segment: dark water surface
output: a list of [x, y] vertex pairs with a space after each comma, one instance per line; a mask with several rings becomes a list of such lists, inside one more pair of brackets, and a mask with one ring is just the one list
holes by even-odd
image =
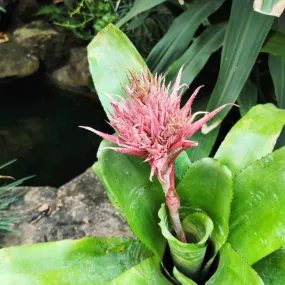
[[37, 176], [25, 183], [29, 185], [43, 185], [58, 186], [68, 181], [93, 164], [96, 159], [96, 153], [101, 139], [94, 134], [77, 127], [81, 125], [85, 125], [110, 132], [111, 130], [105, 122], [105, 115], [99, 102], [79, 95], [57, 89], [46, 84], [41, 77], [33, 76], [29, 78], [16, 80], [0, 85], [0, 165], [13, 159], [18, 159], [15, 163], [1, 170], [1, 174], [10, 175], [19, 178], [35, 174]]

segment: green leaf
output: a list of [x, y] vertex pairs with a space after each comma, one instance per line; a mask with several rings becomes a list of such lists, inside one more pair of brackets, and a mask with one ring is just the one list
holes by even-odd
[[[277, 56], [269, 55], [269, 61], [268, 61], [270, 73], [271, 74], [274, 85], [275, 95], [277, 100], [277, 104], [279, 108], [285, 109], [285, 58], [284, 58]], [[284, 45], [283, 48], [284, 50]]]
[[241, 92], [237, 101], [239, 106], [239, 111], [242, 117], [243, 116], [244, 116], [250, 109], [256, 105], [257, 101], [257, 97], [258, 91], [256, 85], [249, 81], [247, 81], [244, 86]]
[[197, 147], [193, 147], [186, 150], [186, 152], [192, 162], [196, 161], [204, 157], [208, 157], [210, 154], [217, 137], [220, 129], [220, 126], [219, 126], [215, 128], [210, 132], [204, 135], [201, 131], [196, 132], [191, 138], [192, 141], [198, 141], [199, 145]]
[[167, 32], [164, 36], [156, 45], [152, 50], [147, 60], [147, 63], [151, 71], [160, 73], [165, 72], [172, 63], [184, 53], [192, 39], [197, 29], [205, 19], [217, 10], [222, 4], [225, 0], [195, 0], [189, 4], [188, 9], [183, 13], [177, 17]]
[[[227, 26], [223, 48], [219, 76], [208, 105], [208, 110], [211, 111], [224, 104], [236, 101], [246, 81], [260, 51], [262, 45], [275, 18], [256, 13], [252, 10], [251, 1], [245, 0], [233, 0], [229, 22]], [[224, 118], [229, 109], [218, 114], [215, 118], [216, 121]]]
[[171, 65], [166, 74], [166, 79], [169, 81], [175, 82], [174, 81], [181, 66], [184, 66], [181, 81], [182, 84], [190, 85], [202, 69], [208, 60], [212, 53], [216, 51], [222, 46], [224, 38], [226, 26], [225, 23], [220, 23], [222, 24], [212, 25], [203, 32], [193, 43], [184, 54]]
[[228, 240], [236, 251], [247, 260], [248, 264], [252, 264], [278, 249], [285, 244], [285, 236], [284, 232], [285, 224], [285, 213], [284, 209], [285, 199], [284, 183], [285, 175], [285, 148], [281, 148], [247, 167], [238, 175], [234, 178], [233, 185], [234, 193], [230, 221], [230, 234]]
[[160, 209], [158, 214], [161, 220], [159, 224], [163, 235], [167, 239], [170, 249], [170, 253], [172, 257], [175, 267], [181, 272], [187, 276], [195, 280], [199, 277], [199, 273], [201, 269], [204, 260], [207, 247], [206, 243], [208, 240], [213, 230], [213, 223], [211, 219], [205, 214], [201, 212], [197, 212], [189, 215], [183, 220], [182, 224], [188, 243], [184, 243], [180, 241], [175, 237], [171, 233], [172, 229], [171, 225], [169, 221], [167, 212], [165, 204], [163, 204]]
[[191, 164], [191, 162], [188, 156], [184, 150], [180, 155], [179, 154], [175, 161], [175, 176], [179, 179], [177, 180], [181, 180]]
[[266, 285], [284, 285], [285, 283], [285, 249], [283, 246], [282, 248], [276, 251], [263, 259], [257, 263], [253, 265], [253, 267], [261, 277]]
[[[130, 70], [134, 70], [140, 72], [145, 68], [147, 68], [142, 58], [136, 49], [127, 37], [126, 35], [113, 25], [109, 24], [105, 29], [96, 36], [88, 46], [88, 58], [90, 71], [100, 100], [107, 115], [110, 119], [110, 113], [112, 110], [109, 99], [106, 93], [111, 94], [115, 94], [119, 96], [125, 97], [126, 94], [123, 88], [128, 81], [128, 75]], [[116, 100], [116, 96], [112, 97]]]
[[254, 6], [254, 10], [260, 13], [279, 17], [282, 13], [285, 7], [285, 2], [282, 0], [255, 0], [254, 3], [253, 8]]
[[181, 200], [181, 213], [184, 217], [188, 215], [192, 212], [203, 211], [211, 218], [214, 224], [214, 229], [211, 238], [215, 245], [215, 253], [224, 244], [227, 238], [229, 229], [228, 223], [230, 212], [230, 204], [232, 197], [232, 176], [228, 168], [220, 164], [217, 160], [210, 158], [205, 158], [192, 164], [183, 178], [176, 188]]
[[[226, 103], [234, 103], [237, 99], [249, 75], [259, 53], [262, 45], [274, 20], [273, 17], [267, 16], [254, 12], [252, 8], [252, 1], [244, 0], [233, 0], [229, 22], [227, 26], [222, 53], [220, 70], [217, 82], [213, 91], [207, 107], [207, 111], [211, 111]], [[211, 124], [219, 124], [228, 112], [230, 108], [226, 108], [225, 110], [216, 115]], [[215, 141], [213, 133], [211, 139], [214, 143]], [[209, 134], [205, 138], [206, 141]], [[210, 148], [208, 144], [206, 148]]]
[[85, 238], [80, 240], [69, 240], [18, 247], [7, 248], [0, 250], [0, 275], [1, 285], [12, 285], [16, 284], [27, 285], [57, 285], [62, 284], [69, 285], [104, 284], [131, 268], [150, 256], [150, 252], [138, 241], [119, 238]]
[[258, 105], [254, 107], [241, 119], [240, 119], [230, 131], [216, 153], [215, 158], [219, 159], [219, 161], [227, 166], [231, 170], [234, 175], [253, 162], [272, 152], [277, 139], [285, 123], [285, 111], [281, 110], [270, 104], [263, 105]]
[[141, 159], [130, 155], [120, 154], [112, 150], [104, 148], [114, 145], [104, 140], [101, 144], [97, 154], [98, 158], [98, 162], [94, 166], [94, 170], [103, 183], [110, 198], [114, 205], [118, 207], [128, 222], [132, 230], [139, 239], [156, 254], [161, 257], [165, 248], [165, 241], [158, 225], [159, 220], [157, 214], [161, 204], [166, 200], [161, 186], [155, 177], [153, 182], [149, 181], [150, 169], [148, 164]]
[[141, 262], [141, 263], [127, 271], [109, 283], [107, 285], [126, 285], [130, 284], [141, 285], [169, 285], [173, 284], [162, 274], [160, 267], [160, 263], [158, 259], [154, 256], [147, 259]]
[[220, 250], [220, 258], [218, 267], [215, 273], [205, 285], [263, 285], [264, 283], [254, 270], [246, 263], [247, 262], [235, 252], [227, 242]]
[[280, 56], [284, 58], [285, 56], [285, 51], [284, 47], [285, 43], [285, 34], [281, 32], [275, 31], [271, 31], [264, 44], [261, 50], [261, 52], [267, 53], [276, 56]]
[[184, 275], [175, 267], [174, 266], [173, 273], [174, 277], [183, 285], [198, 285], [195, 282]]
[[119, 28], [131, 19], [137, 15], [154, 7], [166, 1], [167, 0], [136, 0], [133, 5], [133, 6], [129, 12], [115, 25]]
[[0, 11], [3, 11], [1, 12], [6, 13], [6, 9], [2, 6], [0, 6]]

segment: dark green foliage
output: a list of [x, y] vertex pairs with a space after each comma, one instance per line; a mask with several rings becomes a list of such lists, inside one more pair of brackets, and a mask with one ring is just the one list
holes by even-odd
[[87, 0], [79, 0], [73, 1], [69, 0], [65, 0], [63, 3], [53, 4], [43, 7], [38, 11], [37, 16], [47, 16], [49, 20], [53, 22], [53, 24], [66, 28], [70, 30], [79, 38], [85, 40], [89, 40], [91, 39], [108, 24], [113, 22], [117, 19], [118, 15], [115, 11], [115, 1], [110, 1], [106, 2], [102, 0], [97, 1]]

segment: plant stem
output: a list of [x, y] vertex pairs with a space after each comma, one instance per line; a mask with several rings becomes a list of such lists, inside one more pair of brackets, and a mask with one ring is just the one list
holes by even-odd
[[172, 224], [175, 232], [178, 238], [181, 242], [187, 243], [187, 241], [182, 226], [179, 214], [180, 200], [175, 188], [174, 163], [173, 165], [173, 162], [166, 172], [164, 176], [164, 181], [160, 181], [164, 191], [166, 198], [166, 205], [167, 205], [171, 221]]
[[166, 204], [168, 208], [170, 216], [171, 221], [175, 232], [178, 238], [181, 242], [187, 243], [187, 242], [184, 231], [183, 230], [179, 214], [180, 200], [175, 188], [171, 187], [170, 187], [166, 195]]

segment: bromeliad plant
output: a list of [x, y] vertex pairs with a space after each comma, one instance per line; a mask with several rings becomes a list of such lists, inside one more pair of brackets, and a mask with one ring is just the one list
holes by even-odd
[[[285, 253], [282, 247], [285, 243], [285, 193], [284, 189], [285, 175], [285, 147], [272, 152], [277, 138], [285, 122], [285, 112], [270, 104], [254, 106], [231, 130], [213, 158], [204, 158], [193, 163], [184, 150], [197, 144], [186, 140], [225, 106], [195, 121], [196, 115], [190, 113], [195, 94], [185, 105], [180, 107], [180, 95], [179, 76], [173, 86], [164, 87], [162, 76], [153, 76], [147, 71], [145, 63], [128, 39], [121, 31], [110, 25], [99, 34], [89, 46], [88, 53], [91, 73], [102, 104], [116, 132], [114, 136], [92, 130], [105, 138], [100, 147], [94, 170], [104, 185], [111, 201], [124, 216], [139, 241], [119, 238], [88, 238], [4, 249], [0, 250], [0, 284], [8, 285], [18, 282], [25, 284], [186, 284], [229, 285], [285, 284]], [[176, 219], [178, 206], [181, 222]], [[132, 84], [126, 85], [129, 79]]]

